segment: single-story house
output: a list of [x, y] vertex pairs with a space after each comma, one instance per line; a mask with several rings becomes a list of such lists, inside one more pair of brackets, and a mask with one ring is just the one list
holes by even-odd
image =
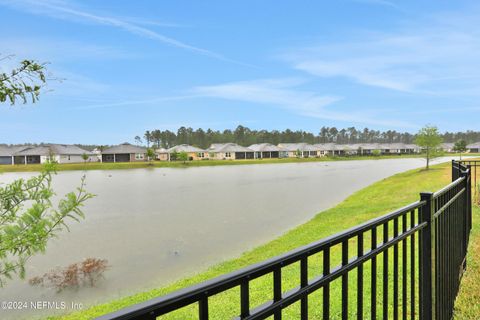
[[301, 157], [305, 158], [310, 157], [315, 157], [319, 156], [319, 152], [318, 148], [312, 145], [305, 143], [280, 143], [278, 146], [286, 151], [288, 155], [288, 157], [292, 158], [295, 157]]
[[451, 153], [449, 152], [454, 152], [454, 145], [456, 144], [452, 143], [442, 143], [440, 146], [441, 149], [446, 152]]
[[414, 144], [396, 143], [370, 143], [366, 144], [359, 144], [359, 150], [361, 150], [361, 154], [372, 154], [374, 150], [378, 150], [382, 154], [410, 154], [420, 152], [420, 148]]
[[346, 155], [371, 155], [376, 150], [382, 154], [407, 154], [416, 153], [420, 151], [419, 147], [415, 145], [400, 143], [365, 143], [345, 144], [327, 143], [322, 144], [315, 144], [314, 147], [318, 149], [320, 156], [329, 155], [337, 155], [341, 156]]
[[318, 144], [314, 144], [313, 147], [316, 149], [319, 156], [324, 157], [322, 156], [334, 155], [336, 150], [337, 150], [337, 145], [334, 143], [322, 143]]
[[380, 150], [382, 154], [402, 154], [409, 153], [407, 150], [406, 145], [403, 143], [381, 143], [383, 144], [379, 144], [379, 150]]
[[209, 159], [209, 155], [207, 151], [194, 146], [193, 146], [186, 144], [182, 144], [170, 148], [166, 151], [169, 153], [169, 159], [172, 160], [176, 160], [172, 158], [172, 154], [176, 153], [185, 152], [189, 155], [188, 156], [189, 160], [205, 160]]
[[16, 153], [29, 147], [27, 146], [0, 146], [0, 165], [4, 164], [5, 165], [10, 165], [14, 164], [14, 157], [15, 153]]
[[358, 144], [340, 144], [335, 146], [335, 150], [337, 155], [356, 155], [360, 153], [361, 153], [361, 146]]
[[378, 143], [358, 143], [357, 146], [358, 153], [360, 153], [360, 155], [370, 155], [374, 153], [377, 149], [380, 153], [385, 153], [385, 149], [381, 150], [383, 146]]
[[32, 164], [45, 163], [49, 161], [54, 161], [58, 163], [79, 163], [84, 162], [83, 156], [85, 153], [88, 157], [86, 161], [89, 162], [97, 162], [98, 160], [97, 156], [91, 152], [74, 145], [58, 144], [48, 144], [24, 148], [13, 154], [14, 158], [14, 164]]
[[169, 161], [170, 159], [168, 150], [164, 148], [159, 148], [155, 150], [155, 155], [156, 160], [163, 161]]
[[147, 160], [147, 149], [143, 147], [137, 146], [132, 145], [128, 143], [124, 143], [122, 144], [105, 149], [102, 153], [102, 162], [138, 162]]
[[13, 164], [13, 155], [9, 147], [4, 146], [0, 146], [0, 164]]
[[213, 144], [206, 150], [209, 152], [210, 158], [222, 160], [247, 159], [255, 159], [255, 153], [252, 149], [245, 147], [239, 145], [234, 143], [225, 143], [223, 144]]
[[406, 146], [406, 151], [407, 149], [408, 153], [421, 153], [422, 150], [421, 147], [418, 146], [414, 144], [408, 144], [404, 145]]
[[288, 157], [288, 155], [286, 151], [279, 147], [269, 143], [262, 143], [258, 144], [254, 144], [249, 146], [248, 148], [254, 151], [254, 158], [256, 159], [269, 158], [281, 158]]
[[468, 151], [468, 152], [473, 153], [479, 153], [480, 151], [480, 142], [475, 142], [477, 143], [468, 144], [466, 147]]

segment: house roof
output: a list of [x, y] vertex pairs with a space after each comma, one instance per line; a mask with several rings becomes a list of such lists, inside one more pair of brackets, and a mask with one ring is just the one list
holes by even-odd
[[159, 148], [154, 151], [157, 153], [168, 153], [168, 150], [164, 148]]
[[249, 148], [241, 146], [237, 144], [233, 143], [226, 143], [224, 144], [212, 144], [208, 149], [208, 151], [213, 152], [253, 152], [253, 150]]
[[441, 146], [443, 149], [451, 149], [453, 148], [455, 144], [453, 143], [442, 143]]
[[402, 143], [383, 143], [378, 145], [381, 147], [379, 148], [384, 149], [407, 149], [406, 144]]
[[26, 149], [30, 147], [28, 146], [0, 146], [0, 156], [12, 156], [14, 155], [18, 152]]
[[173, 151], [180, 152], [206, 152], [205, 150], [186, 144], [182, 144], [170, 148], [166, 151], [171, 152], [175, 152]]
[[92, 152], [83, 149], [79, 147], [74, 145], [54, 144], [49, 144], [47, 145], [43, 145], [32, 147], [24, 148], [21, 150], [14, 153], [15, 156], [26, 156], [33, 155], [48, 156], [52, 154], [57, 155], [73, 155], [92, 154]]
[[337, 145], [334, 143], [321, 143], [319, 144], [314, 144], [313, 146], [318, 150], [323, 151], [327, 151], [336, 150]]
[[479, 149], [480, 147], [480, 142], [474, 142], [476, 143], [469, 144], [467, 145], [467, 149], [471, 149], [471, 148], [475, 149]]
[[127, 154], [142, 153], [146, 153], [147, 149], [144, 147], [135, 146], [128, 143], [124, 143], [119, 145], [108, 148], [103, 151], [102, 154]]
[[276, 152], [281, 151], [283, 150], [279, 147], [269, 143], [261, 143], [259, 144], [254, 144], [249, 146], [248, 148], [254, 151], [259, 152]]
[[312, 145], [305, 143], [280, 143], [278, 146], [286, 150], [287, 151], [298, 151], [296, 150], [305, 151], [315, 151], [319, 150], [318, 148]]
[[341, 150], [345, 151], [348, 150], [357, 150], [360, 148], [364, 150], [401, 149], [418, 149], [418, 146], [413, 144], [397, 143], [365, 143], [345, 144], [325, 143], [323, 144], [315, 144], [314, 146], [317, 150], [332, 151], [337, 150]]

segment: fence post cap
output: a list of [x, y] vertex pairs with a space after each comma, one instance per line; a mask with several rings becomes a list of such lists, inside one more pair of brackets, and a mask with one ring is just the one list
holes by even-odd
[[420, 195], [422, 199], [426, 198], [430, 198], [433, 197], [434, 193], [432, 192], [420, 192]]

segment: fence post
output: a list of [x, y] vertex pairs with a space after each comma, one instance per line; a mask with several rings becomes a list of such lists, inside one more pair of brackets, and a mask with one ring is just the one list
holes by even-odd
[[472, 184], [471, 174], [472, 170], [471, 165], [467, 165], [467, 170], [465, 171], [461, 170], [461, 177], [465, 177], [466, 199], [466, 210], [468, 225], [467, 232], [469, 235], [472, 225], [472, 187], [471, 182]]
[[464, 254], [463, 261], [463, 272], [465, 272], [467, 268], [467, 262], [466, 255], [468, 248], [470, 230], [471, 226], [470, 227], [471, 207], [471, 200], [470, 195], [471, 197], [470, 173], [470, 168], [467, 167], [467, 170], [463, 170], [459, 169], [460, 173], [460, 177], [464, 178], [465, 196], [464, 210], [460, 213], [464, 215], [464, 226], [465, 228], [463, 238], [464, 244], [464, 249], [465, 251], [461, 253]]
[[434, 283], [435, 275], [435, 260], [434, 256], [435, 250], [433, 250], [434, 241], [433, 214], [434, 216], [433, 193], [429, 192], [422, 192], [420, 195], [422, 200], [426, 203], [421, 207], [419, 221], [420, 224], [426, 222], [426, 227], [423, 228], [420, 233], [420, 313], [420, 319], [425, 320], [430, 320], [434, 319], [435, 307], [434, 291], [435, 291]]
[[452, 159], [451, 162], [451, 178], [452, 182], [455, 181], [455, 160]]
[[[467, 166], [468, 170], [467, 177], [468, 199], [468, 207], [469, 231], [468, 229], [469, 234], [472, 227], [472, 166], [470, 165]], [[476, 175], [476, 170], [475, 173]]]

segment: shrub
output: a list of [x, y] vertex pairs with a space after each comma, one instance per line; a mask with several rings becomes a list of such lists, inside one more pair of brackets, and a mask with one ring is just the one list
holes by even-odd
[[29, 284], [33, 286], [42, 286], [55, 288], [59, 292], [67, 288], [78, 288], [82, 285], [85, 286], [87, 285], [93, 287], [100, 279], [104, 278], [103, 273], [109, 267], [106, 259], [88, 258], [83, 261], [71, 264], [64, 268], [58, 267], [46, 273], [42, 276], [37, 276], [29, 279]]

